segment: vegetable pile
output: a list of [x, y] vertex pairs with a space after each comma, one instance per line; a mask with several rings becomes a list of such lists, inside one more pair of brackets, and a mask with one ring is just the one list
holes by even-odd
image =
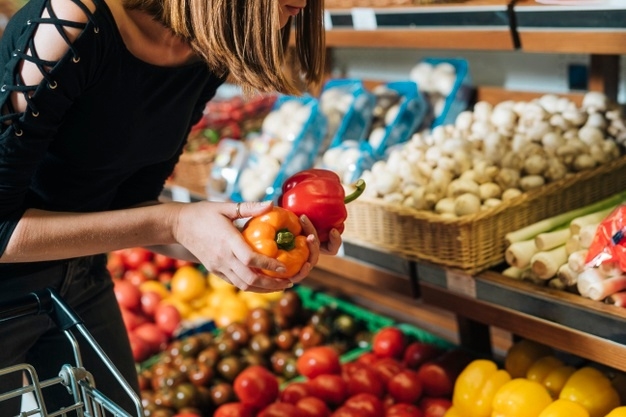
[[478, 102], [472, 110], [460, 113], [454, 125], [439, 126], [428, 132], [414, 134], [410, 141], [390, 151], [386, 159], [377, 162], [362, 176], [368, 184], [367, 196], [423, 210], [434, 211], [446, 217], [454, 218], [492, 207], [532, 189], [560, 179], [572, 173], [593, 168], [621, 156], [620, 146], [626, 137], [626, 128], [618, 108], [610, 104], [605, 95], [589, 91], [585, 96], [580, 107], [566, 98], [549, 95], [527, 102], [506, 101], [493, 106], [486, 102]]

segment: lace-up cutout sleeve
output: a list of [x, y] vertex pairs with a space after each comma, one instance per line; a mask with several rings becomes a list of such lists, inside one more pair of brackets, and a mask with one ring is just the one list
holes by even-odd
[[[88, 0], [84, 3], [79, 0], [32, 0], [23, 7], [9, 24], [3, 36], [0, 51], [0, 60], [3, 70], [0, 92], [0, 254], [3, 252], [14, 228], [25, 210], [24, 203], [32, 178], [64, 116], [73, 101], [88, 84], [94, 66], [85, 62], [80, 52], [93, 43], [99, 29], [93, 21], [94, 3]], [[87, 54], [93, 60], [94, 54]]]

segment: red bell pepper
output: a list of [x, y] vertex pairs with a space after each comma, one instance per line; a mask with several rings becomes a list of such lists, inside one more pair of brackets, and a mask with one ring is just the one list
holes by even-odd
[[339, 176], [335, 172], [324, 169], [309, 169], [297, 173], [287, 179], [283, 184], [279, 206], [287, 209], [299, 216], [306, 215], [316, 228], [320, 242], [328, 242], [330, 232], [333, 228], [342, 233], [345, 227], [344, 223], [347, 217], [346, 204], [352, 201], [362, 194], [365, 188], [365, 182], [360, 178], [354, 185], [355, 191], [347, 196]]

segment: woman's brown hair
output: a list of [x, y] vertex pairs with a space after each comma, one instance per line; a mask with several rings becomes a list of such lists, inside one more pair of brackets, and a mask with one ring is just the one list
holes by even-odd
[[[277, 0], [124, 0], [125, 8], [147, 11], [176, 34], [188, 40], [195, 52], [206, 61], [211, 69], [220, 75], [229, 75], [247, 91], [278, 92], [294, 94], [300, 92], [296, 86], [300, 80], [314, 86], [321, 82], [324, 74], [324, 56], [323, 0], [309, 0], [306, 7], [295, 18], [291, 18], [282, 30], [277, 30], [280, 26]], [[302, 80], [290, 79], [285, 67], [285, 61], [293, 25], [295, 33], [295, 51]]]

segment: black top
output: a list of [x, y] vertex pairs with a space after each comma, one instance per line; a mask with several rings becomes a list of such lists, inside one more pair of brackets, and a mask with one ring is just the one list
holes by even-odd
[[[97, 8], [93, 16], [86, 10], [89, 21], [84, 25], [81, 34], [59, 62], [38, 63], [45, 78], [39, 85], [27, 87], [22, 84], [17, 73], [22, 60], [39, 61], [22, 51], [35, 50], [32, 40], [35, 29], [40, 25], [55, 23], [62, 32], [62, 25], [77, 25], [71, 22], [40, 18], [45, 8], [52, 14], [49, 0], [30, 0], [14, 17], [7, 27], [0, 43], [0, 64], [4, 71], [0, 95], [0, 105], [10, 107], [0, 115], [0, 254], [4, 251], [15, 226], [28, 207], [55, 211], [88, 212], [122, 208], [157, 198], [177, 161], [190, 128], [201, 116], [207, 102], [224, 80], [210, 72], [204, 63], [199, 62], [179, 67], [161, 67], [141, 61], [127, 50], [109, 8], [102, 0], [94, 0]], [[11, 112], [10, 92], [16, 90], [30, 89], [29, 110], [24, 113]], [[39, 269], [43, 264], [38, 265], [14, 264], [0, 264], [0, 277], [7, 273]]]

